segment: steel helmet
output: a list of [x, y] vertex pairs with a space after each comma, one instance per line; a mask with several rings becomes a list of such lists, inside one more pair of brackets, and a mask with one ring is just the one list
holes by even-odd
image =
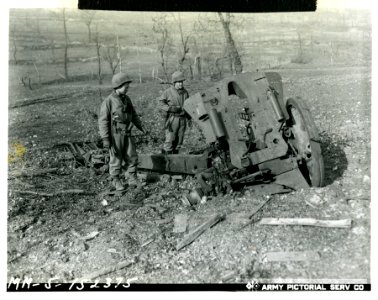
[[115, 89], [121, 86], [125, 83], [129, 83], [133, 81], [124, 73], [120, 73], [122, 72], [115, 74], [112, 78], [112, 87]]
[[180, 81], [184, 81], [185, 79], [184, 75], [181, 71], [177, 71], [173, 73], [172, 76], [172, 83], [178, 82]]

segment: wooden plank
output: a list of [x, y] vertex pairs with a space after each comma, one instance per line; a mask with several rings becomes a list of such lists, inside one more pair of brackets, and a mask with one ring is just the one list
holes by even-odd
[[267, 200], [266, 200], [259, 205], [247, 216], [250, 221], [245, 224], [244, 224], [238, 229], [240, 230], [251, 224], [253, 221], [251, 220], [255, 214], [261, 210], [272, 198], [273, 197], [268, 196]]
[[265, 257], [267, 261], [271, 262], [275, 261], [279, 262], [288, 261], [315, 261], [320, 260], [320, 253], [313, 251], [294, 252], [296, 251], [292, 252], [269, 252], [265, 254]]
[[163, 219], [155, 220], [155, 223], [158, 225], [162, 225], [170, 223], [172, 220], [172, 218], [165, 218], [167, 219]]
[[343, 228], [350, 228], [352, 223], [351, 219], [333, 220], [319, 220], [311, 218], [264, 218], [260, 220], [259, 224], [266, 225], [290, 225], [313, 226], [324, 227]]
[[221, 221], [225, 218], [225, 214], [217, 214], [196, 228], [191, 232], [186, 235], [176, 246], [176, 250], [179, 250], [190, 244], [192, 242], [202, 234], [208, 229], [210, 228], [220, 221]]
[[87, 275], [83, 277], [82, 278], [82, 279], [91, 280], [117, 271], [130, 266], [136, 262], [136, 259], [134, 259], [130, 261], [123, 261], [115, 265], [111, 266], [110, 266]]
[[176, 233], [181, 233], [186, 231], [188, 223], [188, 216], [185, 214], [178, 214], [176, 215], [175, 215], [173, 232]]
[[256, 207], [248, 216], [249, 220], [250, 219], [265, 206], [265, 205], [273, 198], [269, 196], [267, 199], [268, 200], [266, 200]]

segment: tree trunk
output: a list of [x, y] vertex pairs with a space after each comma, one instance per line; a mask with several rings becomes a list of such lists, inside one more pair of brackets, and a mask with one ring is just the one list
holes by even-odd
[[68, 78], [68, 36], [67, 32], [66, 23], [65, 9], [63, 9], [63, 21], [64, 33], [65, 39], [64, 56], [64, 74], [67, 81]]
[[164, 51], [161, 51], [160, 54], [161, 58], [161, 62], [162, 68], [164, 72], [166, 80], [167, 81], [169, 80], [167, 71], [166, 66], [166, 65], [164, 57]]
[[88, 43], [91, 43], [92, 37], [91, 38], [91, 33], [90, 24], [87, 24], [88, 30]]
[[98, 77], [99, 83], [101, 86], [102, 82], [101, 65], [100, 46], [98, 38], [98, 34], [96, 31], [96, 49], [97, 53], [98, 69]]
[[189, 51], [188, 44], [189, 37], [188, 35], [185, 39], [182, 28], [181, 16], [179, 12], [178, 15], [178, 24], [180, 35], [180, 39], [182, 47], [182, 52], [180, 56], [178, 61], [179, 63], [179, 70], [183, 72], [185, 71], [184, 68], [184, 63], [186, 59], [186, 55]]
[[17, 65], [17, 47], [16, 42], [14, 36], [13, 39], [13, 56], [15, 65]]
[[240, 56], [236, 48], [235, 43], [232, 37], [231, 31], [230, 30], [230, 26], [229, 15], [227, 16], [229, 20], [225, 20], [222, 14], [223, 13], [218, 13], [219, 17], [220, 20], [223, 27], [226, 44], [227, 50], [229, 55], [232, 60], [232, 63], [235, 69], [236, 74], [237, 73], [241, 73], [243, 69], [242, 63], [240, 57]]
[[200, 79], [201, 81], [202, 75], [201, 62], [201, 58], [200, 56], [196, 56], [195, 59], [195, 68], [197, 75], [198, 79]]
[[116, 36], [117, 46], [117, 57], [119, 64], [119, 72], [122, 72], [122, 62], [120, 50], [119, 39], [118, 35]]
[[193, 74], [193, 70], [192, 65], [189, 65], [190, 77], [190, 78], [192, 81], [194, 77]]

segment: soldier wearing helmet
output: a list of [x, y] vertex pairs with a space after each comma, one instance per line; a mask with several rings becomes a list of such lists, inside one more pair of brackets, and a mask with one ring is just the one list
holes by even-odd
[[185, 79], [184, 75], [181, 71], [177, 71], [172, 74], [172, 86], [163, 92], [159, 99], [159, 109], [165, 114], [165, 142], [163, 146], [162, 153], [171, 154], [177, 154], [182, 146], [187, 123], [190, 117], [183, 109], [184, 102], [189, 96], [188, 91], [184, 88], [183, 83]]
[[138, 185], [137, 174], [137, 166], [138, 158], [134, 139], [131, 135], [131, 129], [134, 126], [144, 133], [145, 133], [138, 115], [137, 115], [130, 99], [126, 94], [128, 90], [131, 80], [125, 73], [118, 73], [113, 76], [112, 81], [113, 92], [104, 100], [101, 106], [98, 122], [99, 126], [99, 132], [102, 139], [104, 148], [109, 150], [110, 155], [109, 168], [109, 172], [112, 179], [113, 186], [119, 191], [126, 189], [121, 181], [120, 177], [123, 165], [128, 165], [128, 170], [125, 176], [129, 178], [129, 185]]

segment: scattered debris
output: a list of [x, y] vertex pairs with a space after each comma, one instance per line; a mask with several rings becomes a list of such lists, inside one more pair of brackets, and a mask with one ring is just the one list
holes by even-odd
[[186, 231], [188, 223], [188, 216], [185, 214], [178, 214], [176, 215], [175, 215], [173, 232], [176, 233], [181, 233]]
[[85, 166], [93, 168], [102, 170], [102, 172], [107, 172], [107, 164], [109, 160], [109, 155], [108, 151], [98, 147], [95, 142], [65, 142], [53, 146], [56, 148], [63, 148], [63, 151], [71, 153], [75, 162], [82, 166]]
[[269, 252], [264, 255], [263, 260], [266, 261], [270, 262], [277, 261], [275, 262], [290, 261], [313, 261], [320, 260], [320, 255], [318, 252], [314, 251], [308, 251], [298, 252], [292, 251], [294, 252]]
[[49, 169], [44, 169], [40, 170], [30, 169], [16, 170], [9, 173], [9, 176], [12, 177], [30, 177], [42, 175], [55, 172], [59, 169], [57, 168], [47, 168]]
[[51, 197], [64, 194], [83, 194], [90, 195], [94, 193], [90, 192], [87, 192], [83, 190], [77, 189], [70, 189], [66, 190], [63, 190], [52, 193], [50, 193], [31, 191], [14, 190], [12, 191], [17, 193], [24, 194], [28, 194], [46, 197]]
[[98, 231], [94, 231], [85, 236], [82, 236], [74, 230], [72, 230], [72, 234], [78, 238], [80, 240], [86, 241], [91, 240], [96, 237], [99, 233]]
[[309, 199], [305, 199], [305, 202], [310, 206], [314, 208], [316, 208], [325, 202], [321, 197], [316, 194], [315, 194]]
[[17, 216], [17, 222], [14, 222], [14, 224], [10, 224], [10, 229], [15, 232], [18, 231], [24, 231], [38, 221], [37, 217], [33, 216], [27, 216], [23, 215], [21, 218], [21, 216]]
[[150, 239], [149, 239], [141, 245], [141, 249], [142, 248], [148, 245], [154, 241], [154, 239], [152, 238]]
[[260, 220], [259, 224], [266, 225], [290, 225], [313, 226], [324, 227], [345, 228], [350, 228], [352, 223], [352, 219], [334, 220], [319, 220], [311, 218], [264, 218]]
[[198, 191], [198, 190], [195, 189], [191, 191], [189, 195], [190, 196], [190, 200], [192, 204], [200, 203], [202, 198]]
[[128, 261], [123, 261], [113, 266], [107, 267], [101, 270], [96, 271], [91, 274], [84, 276], [83, 275], [83, 279], [90, 280], [92, 280], [101, 276], [103, 276], [117, 271], [130, 266], [135, 263], [136, 263], [136, 258], [132, 259], [134, 260]]
[[189, 200], [189, 195], [186, 193], [184, 193], [183, 195], [182, 193], [181, 200], [185, 207], [186, 206], [191, 206], [191, 202]]
[[218, 214], [213, 217], [199, 226], [191, 232], [186, 235], [176, 246], [176, 250], [179, 250], [190, 244], [192, 242], [208, 229], [215, 225], [217, 223], [225, 219], [225, 215], [223, 214]]
[[255, 185], [248, 187], [246, 187], [246, 192], [244, 193], [248, 196], [254, 195], [253, 196], [272, 194], [270, 195], [277, 194], [283, 194], [288, 193], [293, 191], [292, 189], [286, 188], [282, 185], [271, 183], [273, 184], [265, 184]]
[[359, 227], [355, 227], [352, 229], [352, 233], [356, 235], [365, 235], [367, 234], [367, 230], [366, 228], [362, 226], [357, 226]]
[[370, 177], [366, 175], [364, 175], [363, 180], [364, 183], [370, 184], [371, 180], [370, 182]]
[[167, 218], [165, 219], [160, 219], [155, 221], [156, 224], [159, 225], [167, 224], [171, 222], [172, 220], [172, 218]]
[[112, 253], [119, 254], [120, 252], [113, 248], [109, 248], [107, 251], [108, 253]]
[[[14, 104], [10, 105], [9, 104], [9, 109], [17, 108], [20, 107], [27, 106], [39, 103], [57, 100], [60, 99], [68, 98], [76, 94], [74, 93], [66, 93], [68, 94], [64, 94], [56, 96], [49, 95], [44, 97], [31, 98], [29, 99], [16, 100]], [[78, 94], [81, 95], [83, 94]]]
[[235, 223], [243, 226], [249, 224], [250, 224], [249, 214], [238, 212], [235, 212], [231, 213], [226, 216], [226, 220], [232, 222], [230, 223]]
[[203, 196], [200, 201], [201, 204], [205, 204], [206, 203], [208, 198], [206, 197], [208, 196]]
[[234, 278], [238, 275], [238, 272], [234, 270], [229, 272], [221, 278], [221, 282], [223, 283], [228, 281]]
[[239, 230], [244, 228], [252, 223], [253, 223], [253, 219], [252, 221], [253, 216], [263, 208], [272, 198], [272, 197], [268, 195], [266, 200], [262, 203], [253, 211], [247, 216], [249, 220], [250, 218], [251, 220], [251, 221], [243, 225], [239, 229]]

